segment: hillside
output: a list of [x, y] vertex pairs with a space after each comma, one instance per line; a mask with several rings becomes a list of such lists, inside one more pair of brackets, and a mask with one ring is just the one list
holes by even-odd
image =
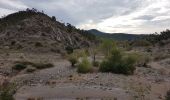
[[124, 33], [106, 33], [99, 31], [95, 29], [92, 29], [88, 31], [90, 32], [98, 37], [105, 38], [107, 38], [115, 40], [135, 40], [142, 39], [145, 35], [130, 34]]
[[0, 48], [3, 49], [21, 50], [28, 51], [37, 51], [41, 52], [54, 51], [59, 52], [64, 50], [62, 49], [72, 49], [91, 46], [90, 45], [93, 39], [94, 41], [95, 36], [85, 31], [77, 29], [73, 26], [72, 25], [67, 23], [67, 26], [63, 23], [58, 22], [55, 17], [50, 17], [42, 12], [40, 12], [35, 9], [28, 9], [25, 11], [20, 11], [9, 15], [5, 17], [0, 19], [0, 44], [1, 44]]

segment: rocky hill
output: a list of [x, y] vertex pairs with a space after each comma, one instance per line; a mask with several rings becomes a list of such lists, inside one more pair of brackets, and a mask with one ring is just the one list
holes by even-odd
[[121, 41], [122, 40], [137, 40], [141, 39], [145, 37], [145, 35], [130, 34], [124, 33], [108, 33], [102, 32], [98, 30], [94, 29], [92, 29], [88, 31], [90, 32], [98, 37], [103, 38], [108, 38], [109, 39]]
[[70, 24], [65, 25], [64, 23], [59, 23], [61, 22], [56, 21], [55, 17], [50, 17], [42, 12], [40, 12], [35, 9], [28, 9], [25, 11], [20, 11], [16, 13], [12, 14], [9, 15], [0, 19], [0, 48], [3, 49], [19, 50], [30, 51], [34, 51], [45, 52], [50, 51], [59, 52], [64, 50], [71, 49], [86, 47], [90, 46], [95, 37], [96, 36], [92, 35], [86, 31], [81, 30], [77, 29], [73, 26]]

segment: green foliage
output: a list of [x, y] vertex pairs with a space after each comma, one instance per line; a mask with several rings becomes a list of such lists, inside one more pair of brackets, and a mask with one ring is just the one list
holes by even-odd
[[36, 42], [35, 45], [35, 47], [43, 47], [42, 43], [38, 42]]
[[32, 66], [38, 69], [42, 69], [54, 67], [54, 65], [50, 63], [33, 63]]
[[145, 40], [137, 40], [133, 41], [129, 44], [132, 46], [138, 47], [141, 46], [151, 46], [151, 43], [149, 41]]
[[168, 92], [167, 90], [166, 100], [170, 100], [170, 89]]
[[19, 63], [15, 64], [12, 68], [12, 69], [20, 71], [26, 68], [27, 66], [26, 65], [21, 63]]
[[67, 22], [66, 27], [67, 32], [71, 33], [74, 32], [78, 32], [79, 33], [89, 40], [94, 40], [92, 41], [96, 40], [96, 39], [95, 35], [94, 35], [88, 31], [84, 30], [77, 29], [77, 28], [69, 23], [68, 24]]
[[56, 21], [56, 20], [55, 16], [52, 16], [52, 19], [51, 17], [52, 21]]
[[95, 67], [99, 67], [100, 63], [97, 61], [93, 61], [93, 66]]
[[170, 30], [166, 29], [168, 30], [162, 32], [161, 31], [159, 35], [156, 31], [154, 34], [150, 34], [150, 35], [146, 37], [147, 38], [145, 39], [153, 44], [160, 42], [160, 44], [162, 40], [166, 40], [170, 38]]
[[74, 49], [70, 46], [68, 46], [64, 49], [68, 52], [66, 53], [69, 54], [73, 53]]
[[[134, 67], [136, 66], [134, 66], [137, 60], [136, 61], [136, 56], [132, 55], [129, 55], [123, 59], [123, 63], [122, 68], [119, 68], [123, 71], [120, 71], [120, 73], [129, 74], [133, 74], [136, 68]], [[121, 69], [126, 68], [124, 70]]]
[[85, 57], [89, 55], [89, 52], [87, 50], [81, 49], [80, 50], [76, 50], [73, 52], [78, 58], [83, 57]]
[[101, 32], [97, 30], [93, 29], [88, 31], [90, 32], [96, 36], [96, 37], [101, 38], [109, 39], [117, 41], [125, 41], [126, 40], [127, 41], [140, 40], [146, 36], [144, 35], [132, 34], [120, 33], [116, 33], [114, 34], [113, 32], [113, 34]]
[[5, 84], [5, 86], [0, 86], [0, 100], [14, 100], [13, 95], [15, 91], [15, 85], [13, 84], [7, 84], [9, 83]]
[[[29, 65], [30, 65], [35, 68], [38, 69], [42, 69], [54, 67], [54, 65], [50, 63], [37, 63], [26, 61], [17, 61], [19, 62], [15, 62], [17, 63], [13, 68], [13, 69], [20, 70], [24, 69]], [[17, 64], [17, 69], [16, 67]]]
[[37, 70], [35, 69], [37, 68], [31, 67], [30, 67], [25, 70], [30, 73], [31, 73]]
[[72, 66], [73, 68], [78, 61], [78, 58], [76, 54], [74, 53], [70, 55], [69, 56], [68, 60], [69, 60]]
[[126, 55], [122, 53], [119, 49], [115, 48], [111, 50], [111, 52], [107, 59], [101, 63], [100, 68], [99, 70], [103, 72], [108, 72], [119, 73], [129, 75], [129, 74], [133, 74], [135, 69], [135, 66], [134, 66], [136, 62], [136, 57], [135, 57], [132, 55]]
[[104, 53], [106, 57], [109, 56], [112, 49], [113, 48], [116, 46], [115, 42], [111, 40], [105, 39], [103, 39], [102, 43], [100, 47], [101, 47], [101, 51]]
[[78, 69], [76, 70], [80, 73], [87, 73], [91, 71], [92, 70], [92, 66], [90, 62], [88, 61], [87, 57], [84, 57], [80, 63], [78, 65]]
[[69, 23], [68, 22], [66, 26], [67, 28], [67, 32], [72, 33], [76, 28], [72, 25]]

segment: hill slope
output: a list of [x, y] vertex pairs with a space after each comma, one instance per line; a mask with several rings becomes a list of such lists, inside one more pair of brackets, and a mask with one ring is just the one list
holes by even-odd
[[90, 32], [98, 37], [107, 38], [115, 40], [135, 40], [140, 39], [144, 37], [144, 35], [129, 34], [123, 33], [114, 33], [110, 34], [112, 33], [107, 33], [101, 32], [95, 29], [90, 30], [88, 31]]
[[86, 47], [90, 45], [92, 39], [95, 38], [94, 36], [85, 31], [77, 29], [75, 27], [70, 24], [66, 25], [57, 21], [56, 21], [54, 17], [52, 18], [45, 14], [37, 11], [38, 10], [32, 9], [27, 9], [26, 11], [22, 11], [12, 14], [0, 19], [0, 47], [3, 48], [31, 51], [41, 51], [45, 52], [50, 50], [55, 51], [63, 51], [63, 49], [72, 48], [77, 48]]

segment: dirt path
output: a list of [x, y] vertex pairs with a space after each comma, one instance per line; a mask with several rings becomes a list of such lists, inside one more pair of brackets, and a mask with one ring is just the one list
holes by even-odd
[[54, 100], [58, 99], [59, 100], [63, 99], [64, 100], [68, 100], [80, 98], [87, 98], [91, 100], [95, 100], [93, 99], [100, 100], [106, 98], [110, 100], [110, 99], [112, 100], [116, 98], [119, 100], [125, 100], [129, 99], [130, 100], [130, 97], [124, 92], [125, 91], [118, 88], [115, 88], [111, 90], [104, 90], [99, 87], [89, 87], [85, 86], [83, 87], [71, 85], [72, 86], [66, 85], [64, 86], [54, 86], [56, 87], [44, 86], [28, 87], [24, 87], [17, 92], [21, 94], [17, 94], [15, 98], [18, 100], [25, 100], [30, 97], [35, 98], [43, 98], [45, 100]]

